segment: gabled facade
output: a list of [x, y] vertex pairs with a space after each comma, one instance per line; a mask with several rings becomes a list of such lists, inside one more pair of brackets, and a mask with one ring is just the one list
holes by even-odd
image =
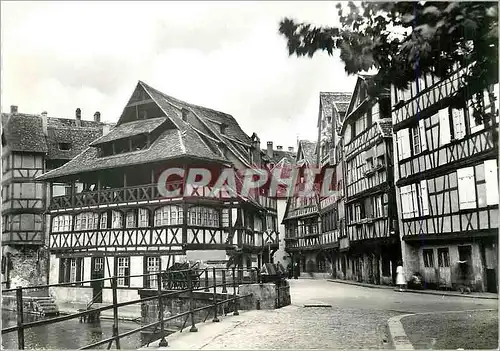
[[[295, 166], [296, 152], [294, 151], [294, 147], [289, 147], [285, 151], [282, 146], [278, 145], [273, 149], [273, 141], [267, 141], [267, 148], [262, 150], [263, 158], [268, 160], [269, 171], [271, 175], [277, 169], [281, 169], [283, 177], [286, 177], [285, 172]], [[278, 197], [276, 198], [277, 206], [277, 217], [280, 236], [279, 237], [279, 245], [277, 250], [271, 257], [272, 262], [283, 264], [285, 267], [292, 262], [285, 250], [285, 226], [282, 221], [284, 217], [287, 204], [287, 198], [285, 194], [287, 187], [282, 183], [278, 189]]]
[[[44, 247], [48, 244], [46, 211], [48, 203], [48, 194], [46, 185], [42, 182], [36, 181], [35, 178], [50, 170], [66, 163], [86, 148], [93, 141], [109, 131], [112, 125], [100, 121], [100, 113], [96, 112], [93, 121], [81, 120], [81, 111], [77, 110], [76, 119], [48, 117], [46, 112], [38, 115], [18, 113], [18, 106], [11, 106], [11, 113], [2, 113], [2, 226], [3, 266], [4, 281], [13, 280], [21, 284], [38, 284], [47, 283], [48, 270]], [[68, 189], [65, 183], [54, 185], [55, 194], [64, 194]]]
[[367, 86], [371, 77], [360, 75], [340, 130], [342, 151], [339, 155], [343, 164], [344, 209], [345, 221], [341, 232], [340, 247], [341, 254], [336, 263], [337, 277], [377, 284], [390, 284], [394, 281], [397, 262], [400, 258], [400, 246], [397, 233], [397, 214], [393, 178], [392, 125], [390, 117], [390, 98], [388, 89], [376, 98], [370, 98], [367, 93]]
[[[498, 131], [498, 105], [492, 104], [485, 93], [484, 109], [495, 114], [497, 119], [478, 124], [472, 114], [471, 102], [477, 92], [471, 91], [464, 84], [461, 71], [457, 71], [445, 79], [438, 79], [429, 75], [414, 81], [407, 90], [392, 89], [392, 119], [397, 138], [395, 142], [396, 157], [395, 168], [400, 229], [404, 264], [407, 280], [416, 272], [421, 273], [427, 285], [445, 288], [455, 288], [463, 284], [480, 291], [498, 292], [498, 194]], [[498, 83], [493, 90], [498, 102]], [[462, 267], [466, 270], [461, 277]]]
[[[313, 272], [317, 271], [315, 254], [319, 246], [319, 206], [317, 197], [305, 197], [293, 196], [287, 199], [287, 204], [283, 221], [285, 228], [285, 250], [292, 258], [292, 264], [299, 263], [300, 271], [304, 271]], [[295, 165], [298, 171], [293, 182], [295, 189], [299, 189], [303, 187], [305, 182], [305, 173], [307, 168], [314, 167], [317, 159], [316, 152], [316, 143], [304, 140], [300, 140], [298, 146], [297, 154]]]
[[[51, 280], [55, 282], [81, 280], [117, 275], [121, 293], [120, 299], [136, 298], [138, 287], [156, 287], [156, 279], [126, 278], [122, 276], [166, 269], [178, 260], [201, 261], [210, 265], [220, 264], [239, 267], [260, 266], [278, 246], [276, 201], [256, 193], [245, 197], [219, 193], [218, 197], [209, 196], [216, 179], [205, 186], [188, 185], [184, 177], [169, 176], [165, 183], [167, 191], [178, 191], [174, 197], [165, 197], [159, 192], [158, 183], [161, 174], [167, 169], [178, 168], [186, 175], [192, 168], [206, 168], [216, 175], [225, 167], [242, 170], [252, 166], [264, 167], [259, 139], [255, 134], [249, 137], [231, 115], [175, 99], [139, 81], [114, 130], [107, 135], [95, 141], [72, 161], [40, 178], [53, 184], [57, 182], [83, 183], [83, 189], [79, 193], [72, 185], [70, 195], [53, 197], [49, 207], [52, 225], [50, 233], [51, 269]], [[58, 296], [62, 298], [72, 289], [77, 289], [90, 301], [110, 301], [109, 291], [99, 286], [83, 286], [75, 288], [59, 288]]]

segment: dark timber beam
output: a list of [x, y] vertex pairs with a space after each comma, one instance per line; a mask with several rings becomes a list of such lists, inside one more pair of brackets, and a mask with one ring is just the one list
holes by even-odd
[[152, 103], [154, 103], [154, 100], [150, 99], [146, 99], [148, 100], [144, 100], [137, 102], [131, 103], [126, 106], [127, 108], [130, 107], [135, 107]]

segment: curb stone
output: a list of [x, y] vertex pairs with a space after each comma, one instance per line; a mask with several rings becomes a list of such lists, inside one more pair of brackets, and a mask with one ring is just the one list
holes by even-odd
[[389, 335], [392, 340], [394, 346], [396, 350], [414, 350], [413, 344], [411, 344], [402, 324], [401, 320], [406, 317], [418, 315], [430, 315], [435, 314], [458, 313], [477, 312], [494, 311], [498, 311], [494, 309], [477, 309], [475, 310], [446, 311], [432, 312], [427, 312], [406, 314], [400, 315], [393, 317], [389, 318], [388, 323], [389, 331]]
[[390, 337], [396, 350], [414, 350], [413, 346], [410, 342], [402, 324], [401, 319], [406, 317], [416, 315], [414, 314], [405, 314], [389, 318], [388, 323]]
[[[406, 289], [402, 292], [410, 293], [427, 294], [431, 295], [446, 296], [483, 299], [498, 300], [498, 295], [494, 296], [487, 296], [464, 294], [456, 293], [447, 291], [431, 290], [422, 290]], [[348, 281], [329, 279], [325, 279], [329, 282], [351, 285], [356, 286], [360, 286], [369, 288], [382, 289], [391, 289], [395, 291], [399, 292], [399, 290], [393, 286], [383, 285], [378, 285], [365, 283], [361, 283], [352, 281]]]

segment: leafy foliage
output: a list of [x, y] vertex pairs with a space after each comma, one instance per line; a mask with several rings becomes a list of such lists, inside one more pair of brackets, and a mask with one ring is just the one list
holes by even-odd
[[[381, 87], [393, 84], [398, 88], [407, 88], [409, 83], [424, 74], [430, 73], [442, 79], [460, 67], [469, 67], [465, 77], [467, 86], [473, 91], [482, 91], [498, 81], [498, 2], [362, 2], [358, 7], [350, 1], [345, 11], [339, 3], [337, 6], [340, 19], [340, 27], [319, 27], [306, 23], [299, 23], [287, 17], [280, 22], [279, 32], [286, 37], [289, 54], [312, 57], [319, 50], [328, 52], [331, 56], [335, 50], [339, 50], [347, 74], [355, 74], [375, 68], [378, 72], [375, 76], [368, 92], [372, 96], [376, 95]], [[478, 119], [483, 113], [478, 105], [474, 105]]]

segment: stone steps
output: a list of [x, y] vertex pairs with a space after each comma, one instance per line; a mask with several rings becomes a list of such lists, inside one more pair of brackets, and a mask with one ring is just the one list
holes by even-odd
[[56, 303], [54, 298], [50, 297], [35, 297], [37, 298], [33, 298], [33, 305], [34, 311], [46, 316], [49, 315], [57, 315], [59, 314], [59, 310]]

